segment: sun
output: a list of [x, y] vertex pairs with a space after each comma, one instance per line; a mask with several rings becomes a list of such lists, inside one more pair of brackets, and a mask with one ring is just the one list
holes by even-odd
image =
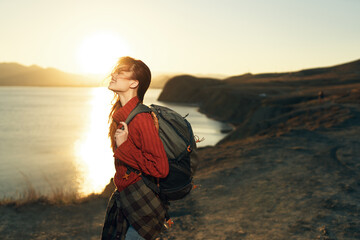
[[81, 71], [86, 74], [105, 74], [110, 72], [112, 67], [116, 64], [117, 59], [122, 56], [131, 55], [129, 49], [121, 38], [121, 37], [116, 34], [109, 32], [100, 32], [88, 36], [84, 39], [79, 47], [77, 57], [78, 63], [81, 67]]

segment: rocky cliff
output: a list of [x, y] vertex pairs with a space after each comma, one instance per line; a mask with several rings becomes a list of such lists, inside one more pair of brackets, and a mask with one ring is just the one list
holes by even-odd
[[312, 129], [342, 122], [351, 116], [349, 109], [338, 102], [347, 99], [354, 99], [351, 101], [357, 101], [359, 94], [358, 90], [360, 85], [360, 60], [332, 67], [311, 69], [288, 73], [245, 74], [221, 80], [215, 79], [198, 78], [186, 75], [172, 78], [165, 86], [158, 100], [185, 103], [191, 103], [198, 104], [200, 111], [217, 120], [227, 122], [236, 126], [235, 133], [229, 135], [224, 141], [243, 138], [258, 134], [267, 134], [278, 128], [284, 131], [294, 128]]

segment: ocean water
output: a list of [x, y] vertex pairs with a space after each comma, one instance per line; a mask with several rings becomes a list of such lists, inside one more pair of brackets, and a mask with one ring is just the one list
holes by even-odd
[[[31, 187], [41, 194], [50, 194], [59, 190], [65, 192], [77, 192], [84, 195], [94, 192], [101, 192], [114, 173], [113, 159], [108, 136], [108, 115], [110, 110], [113, 93], [104, 87], [92, 88], [60, 87], [0, 87], [0, 198], [9, 197], [17, 198], [25, 191]], [[187, 118], [192, 125], [195, 135], [206, 139], [197, 146], [214, 145], [226, 135], [222, 131], [230, 129], [227, 125], [210, 119], [198, 112], [196, 106], [187, 106], [165, 103], [156, 101], [161, 91], [160, 89], [150, 89], [147, 93], [144, 101], [146, 105], [152, 103], [167, 106], [174, 109], [184, 116], [189, 113]]]

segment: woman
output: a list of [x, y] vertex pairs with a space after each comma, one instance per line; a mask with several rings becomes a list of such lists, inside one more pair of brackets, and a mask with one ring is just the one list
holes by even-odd
[[[142, 102], [151, 80], [151, 73], [147, 65], [141, 61], [130, 57], [121, 57], [112, 72], [108, 89], [114, 92], [116, 101], [112, 107], [109, 117], [110, 126], [109, 133], [111, 144], [114, 154], [116, 172], [114, 178], [116, 190], [111, 197], [108, 205], [101, 239], [153, 239], [162, 231], [165, 218], [166, 206], [161, 202], [157, 195], [145, 185], [140, 174], [146, 174], [158, 178], [163, 178], [167, 176], [169, 169], [167, 157], [163, 145], [159, 136], [152, 117], [150, 113], [141, 113], [135, 116], [135, 117], [128, 126], [125, 122], [126, 118], [139, 102]], [[135, 169], [139, 171], [130, 171], [130, 169]]]

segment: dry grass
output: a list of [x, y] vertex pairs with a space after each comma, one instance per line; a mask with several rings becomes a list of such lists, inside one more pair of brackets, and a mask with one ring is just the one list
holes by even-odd
[[42, 193], [34, 188], [29, 178], [25, 174], [20, 171], [20, 174], [23, 176], [26, 186], [25, 190], [16, 196], [8, 197], [3, 197], [0, 201], [0, 206], [4, 205], [21, 206], [29, 204], [38, 203], [56, 205], [64, 205], [84, 202], [94, 198], [100, 197], [100, 194], [95, 194], [93, 193], [87, 196], [82, 196], [76, 192], [53, 186], [53, 185], [45, 175], [44, 177], [45, 181], [49, 184], [51, 190], [51, 194], [46, 194]]

